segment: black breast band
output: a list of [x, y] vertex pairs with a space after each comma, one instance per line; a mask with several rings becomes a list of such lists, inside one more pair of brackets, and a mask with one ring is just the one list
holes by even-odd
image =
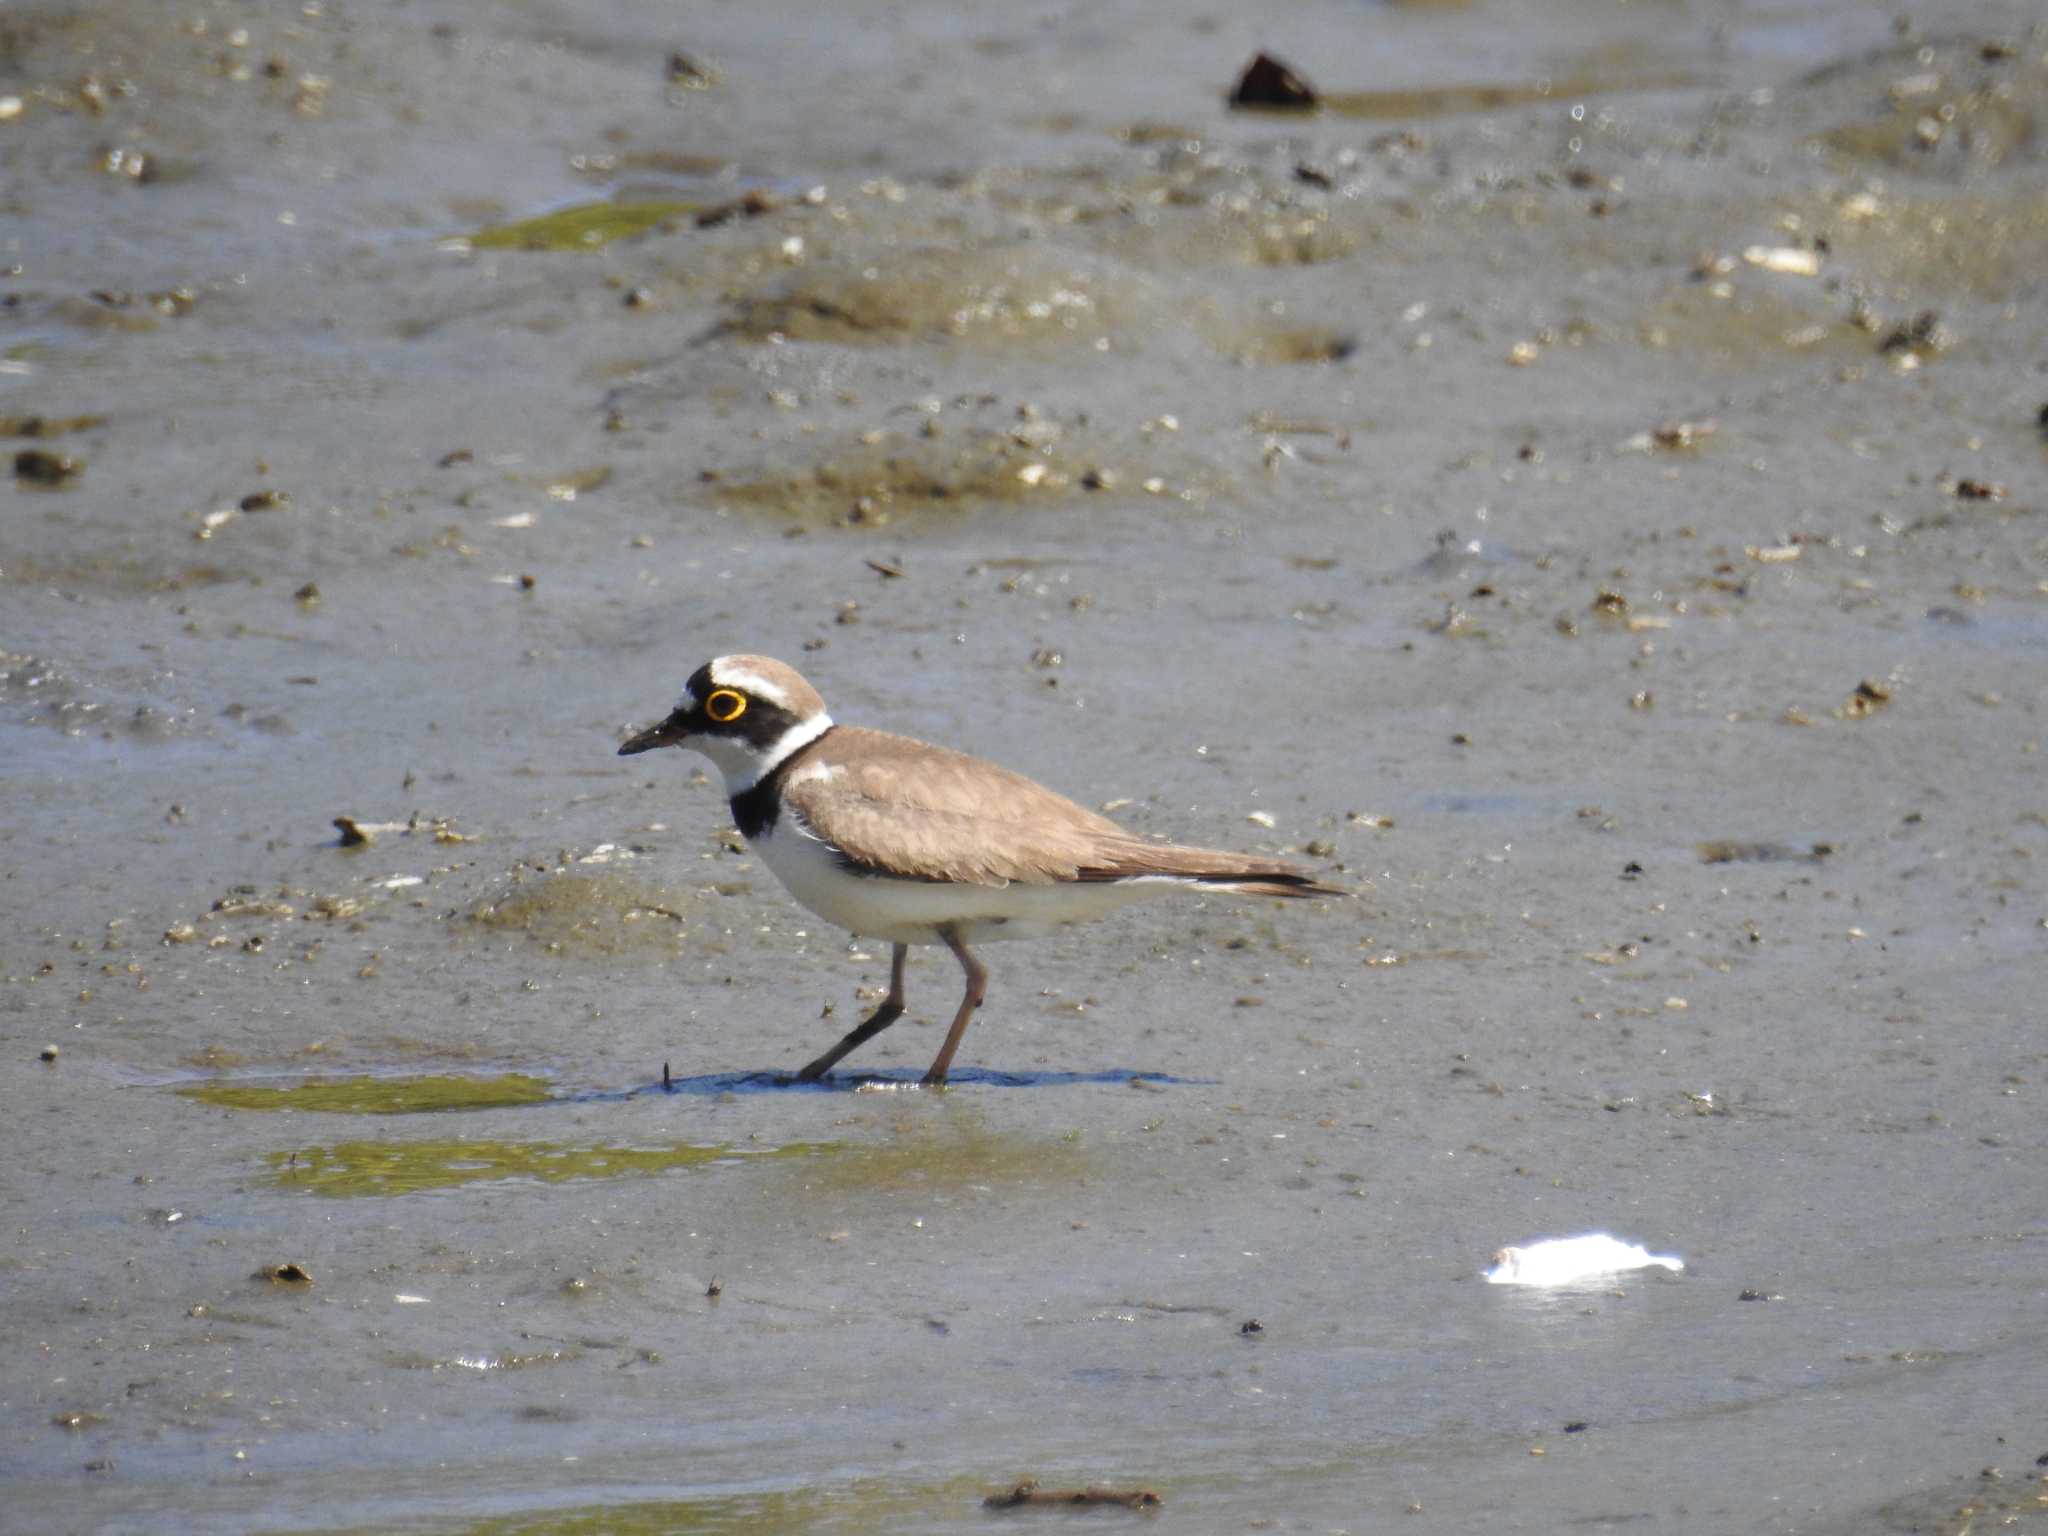
[[[796, 759], [808, 751], [808, 745], [787, 756], [751, 787], [729, 799], [730, 812], [737, 827], [749, 841], [755, 841], [770, 832], [779, 818], [781, 786]], [[829, 730], [816, 740], [822, 741], [830, 734]]]

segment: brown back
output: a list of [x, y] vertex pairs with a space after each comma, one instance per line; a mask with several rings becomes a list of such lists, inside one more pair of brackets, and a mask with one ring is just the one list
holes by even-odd
[[1286, 861], [1146, 841], [1020, 774], [972, 756], [889, 733], [841, 726], [798, 752], [788, 763], [782, 780], [789, 803], [811, 831], [857, 864], [913, 878], [979, 885], [1112, 881], [1147, 875], [1177, 876], [1267, 895], [1338, 894]]

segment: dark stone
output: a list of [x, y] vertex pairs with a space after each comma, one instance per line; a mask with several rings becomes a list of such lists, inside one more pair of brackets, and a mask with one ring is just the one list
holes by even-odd
[[1320, 105], [1317, 93], [1296, 71], [1269, 54], [1260, 52], [1246, 68], [1227, 99], [1231, 107], [1308, 111]]

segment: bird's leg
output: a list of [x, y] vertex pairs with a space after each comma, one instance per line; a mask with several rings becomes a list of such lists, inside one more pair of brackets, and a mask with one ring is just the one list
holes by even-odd
[[962, 966], [966, 979], [965, 993], [945, 1041], [933, 1063], [922, 1080], [925, 1086], [939, 1087], [945, 1083], [950, 1064], [968, 1023], [984, 1000], [987, 983], [987, 972], [962, 941], [957, 930], [951, 924], [940, 926], [936, 931]]
[[804, 1067], [797, 1076], [798, 1081], [813, 1082], [822, 1078], [841, 1059], [900, 1018], [906, 1006], [905, 971], [908, 952], [908, 944], [898, 943], [893, 946], [890, 987], [887, 996], [872, 1015], [848, 1033], [830, 1050]]

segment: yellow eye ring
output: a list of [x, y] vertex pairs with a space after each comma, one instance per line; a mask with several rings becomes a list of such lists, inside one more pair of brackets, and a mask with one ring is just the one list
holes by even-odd
[[747, 700], [743, 695], [730, 689], [719, 689], [712, 692], [705, 701], [704, 709], [707, 716], [716, 723], [725, 724], [737, 720], [747, 709]]

